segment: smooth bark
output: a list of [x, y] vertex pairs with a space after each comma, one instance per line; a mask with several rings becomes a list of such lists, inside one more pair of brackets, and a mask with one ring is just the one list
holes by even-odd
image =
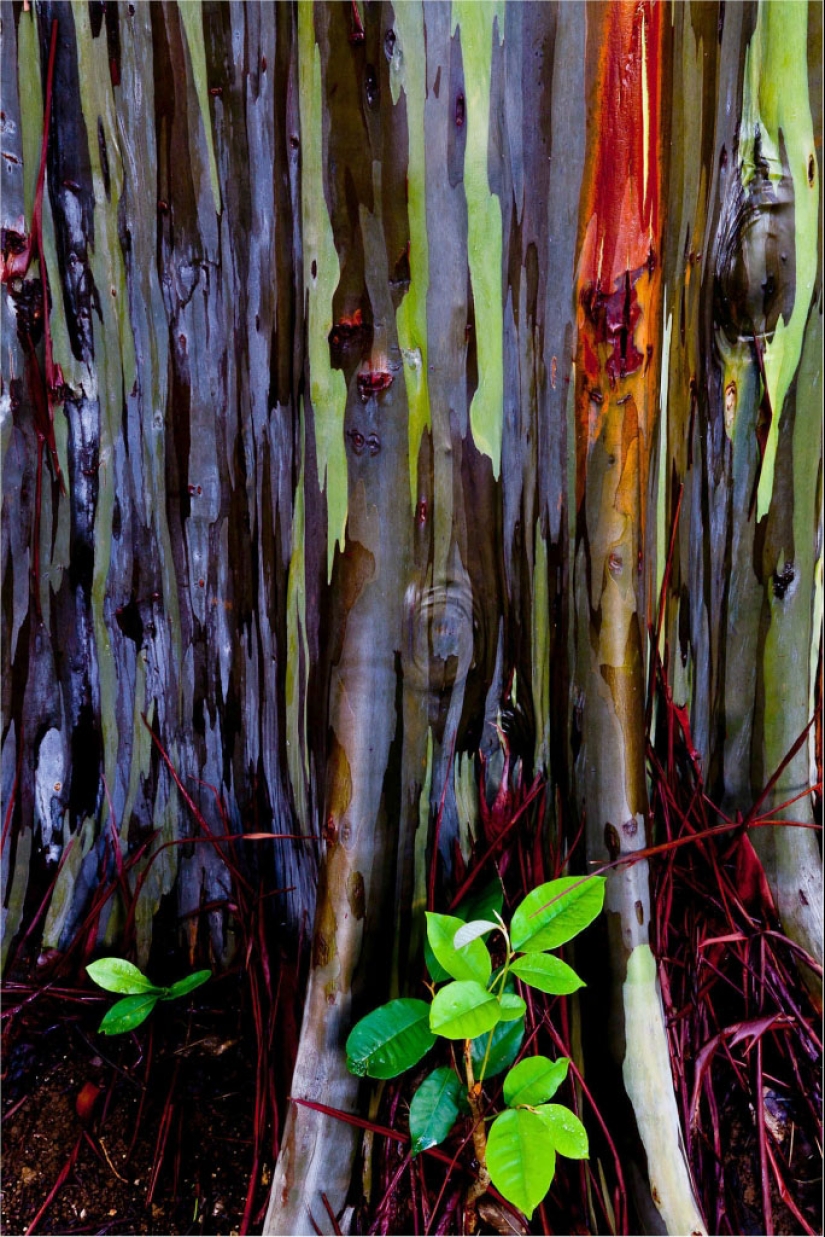
[[[821, 295], [819, 185], [821, 13], [817, 5], [576, 3], [232, 4], [2, 3], [4, 262], [31, 236], [44, 123], [48, 133], [42, 257], [50, 289], [48, 356], [34, 268], [3, 284], [2, 875], [5, 961], [47, 892], [42, 951], [57, 960], [82, 929], [101, 951], [128, 949], [145, 965], [159, 924], [195, 956], [201, 919], [218, 963], [236, 949], [229, 872], [215, 847], [201, 845], [143, 717], [211, 828], [285, 835], [243, 847], [243, 868], [269, 901], [272, 944], [290, 978], [309, 972], [292, 1094], [338, 1108], [366, 1110], [369, 1095], [346, 1071], [343, 1048], [351, 1019], [405, 988], [419, 953], [425, 904], [449, 902], [455, 869], [494, 828], [479, 796], [546, 778], [546, 836], [586, 812], [589, 861], [630, 854], [651, 838], [643, 747], [649, 642], [679, 493], [683, 495], [659, 649], [676, 705], [685, 706], [709, 793], [731, 817], [749, 810], [813, 716], [822, 645]], [[650, 928], [647, 866], [639, 863], [610, 878], [611, 1043], [637, 1121], [627, 1122], [640, 1212], [652, 1227], [701, 1230], [671, 1096]], [[362, 1184], [352, 1178], [358, 1142], [345, 1124], [293, 1106], [286, 1123], [266, 1232], [307, 1232], [330, 1223], [321, 1193], [346, 1225]], [[815, 832], [788, 826], [753, 831], [785, 930], [822, 961], [821, 868]], [[822, 762], [813, 729], [758, 810], [811, 825]], [[90, 923], [95, 896], [117, 874], [116, 845], [140, 894], [133, 918], [117, 890]], [[57, 22], [53, 109], [43, 117], [52, 22]]]

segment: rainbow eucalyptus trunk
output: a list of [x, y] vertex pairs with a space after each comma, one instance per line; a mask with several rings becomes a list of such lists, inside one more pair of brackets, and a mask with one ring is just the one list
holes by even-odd
[[[352, 1020], [382, 998], [405, 987], [421, 933], [430, 867], [427, 862], [431, 795], [440, 805], [438, 890], [450, 868], [459, 829], [454, 772], [462, 712], [471, 698], [478, 744], [485, 696], [501, 667], [494, 497], [490, 455], [501, 453], [500, 372], [494, 347], [479, 361], [468, 302], [475, 289], [475, 327], [501, 318], [500, 289], [489, 269], [468, 275], [468, 233], [482, 228], [491, 200], [485, 184], [486, 140], [476, 131], [475, 199], [465, 192], [463, 147], [448, 149], [470, 115], [479, 128], [487, 118], [464, 90], [458, 39], [453, 37], [447, 7], [427, 11], [427, 62], [423, 8], [410, 4], [393, 18], [391, 9], [351, 16], [342, 8], [299, 10], [300, 109], [304, 175], [304, 274], [309, 293], [309, 356], [316, 441], [326, 443], [330, 538], [344, 531], [343, 553], [331, 561], [332, 610], [328, 714], [331, 736], [324, 815], [325, 863], [319, 884], [310, 976], [291, 1095], [345, 1111], [356, 1111], [362, 1084], [348, 1072], [343, 1047]], [[301, 1233], [330, 1226], [329, 1209], [344, 1218], [357, 1144], [352, 1126], [296, 1103], [290, 1110], [274, 1179], [266, 1232]], [[469, 9], [473, 32], [464, 63], [473, 55], [489, 81], [492, 27], [478, 7]], [[475, 449], [469, 426], [468, 356], [473, 356], [485, 394], [479, 414], [486, 454]], [[425, 151], [454, 169], [454, 180], [425, 174]], [[425, 93], [425, 73], [444, 76], [445, 91]], [[440, 245], [431, 248], [428, 237], [437, 226]]]
[[[581, 197], [575, 409], [576, 425], [576, 642], [575, 711], [582, 738], [576, 766], [578, 794], [586, 817], [588, 858], [598, 864], [632, 855], [650, 843], [645, 764], [645, 630], [651, 607], [651, 563], [655, 548], [645, 540], [647, 495], [659, 395], [659, 361], [661, 350], [662, 183], [665, 145], [661, 131], [666, 43], [663, 14], [659, 6], [614, 4], [593, 10], [586, 51], [591, 110], [587, 136], [590, 153]], [[651, 896], [647, 861], [614, 868], [607, 877], [606, 902], [613, 990], [609, 1041], [622, 1072], [646, 1158], [651, 1199], [667, 1232], [702, 1232], [703, 1222], [694, 1197], [680, 1131], [654, 956], [651, 951]]]
[[[304, 282], [308, 295], [310, 394], [305, 415], [314, 428], [318, 472], [325, 480], [329, 516], [328, 545], [335, 548], [330, 566], [332, 597], [329, 657], [327, 789], [324, 801], [323, 850], [309, 979], [291, 1095], [355, 1112], [360, 1082], [347, 1069], [342, 1047], [353, 1020], [353, 995], [375, 989], [375, 973], [385, 973], [391, 959], [392, 883], [397, 848], [399, 696], [398, 652], [411, 555], [408, 449], [409, 410], [395, 310], [408, 290], [411, 267], [398, 271], [407, 232], [402, 158], [404, 147], [403, 114], [378, 105], [382, 91], [389, 92], [388, 65], [382, 55], [361, 108], [362, 85], [351, 56], [341, 54], [352, 28], [343, 7], [319, 11], [317, 33], [311, 6], [301, 6], [298, 19], [300, 133], [303, 155]], [[285, 1128], [271, 1198], [268, 1231], [300, 1234], [328, 1221], [326, 1204], [341, 1215], [347, 1200], [356, 1145], [355, 1128], [305, 1107], [293, 1105]]]
[[[4, 383], [3, 662], [4, 950], [24, 920], [24, 906], [57, 874], [43, 930], [43, 952], [64, 950], [75, 938], [99, 889], [116, 876], [115, 845], [129, 866], [131, 891], [142, 881], [134, 922], [138, 960], [148, 959], [155, 913], [173, 890], [176, 918], [194, 950], [198, 908], [205, 903], [213, 952], [226, 959], [234, 950], [227, 869], [211, 846], [166, 846], [192, 834], [166, 766], [156, 757], [143, 716], [214, 831], [225, 830], [211, 786], [219, 790], [232, 830], [274, 822], [276, 832], [294, 833], [285, 758], [286, 583], [291, 551], [303, 327], [296, 214], [298, 161], [293, 148], [294, 13], [286, 6], [113, 5], [63, 4], [3, 8], [5, 255], [30, 226], [44, 122], [48, 132], [41, 275], [49, 271], [52, 362], [62, 371], [54, 429], [67, 490], [62, 493], [47, 465], [38, 497], [32, 412], [36, 391], [24, 379], [23, 353], [34, 343], [42, 354], [42, 314], [30, 333], [23, 304], [39, 291], [37, 266], [4, 296]], [[293, 906], [313, 904], [313, 852], [287, 842], [263, 867], [269, 884], [294, 887]], [[124, 904], [116, 893], [86, 929], [92, 943], [123, 947]], [[43, 88], [53, 21], [57, 24], [53, 108], [43, 120]], [[318, 607], [309, 606], [307, 644], [317, 655]], [[301, 497], [308, 521], [321, 502], [317, 489]], [[308, 565], [310, 597], [320, 571], [311, 548]]]
[[[268, 918], [286, 989], [301, 966], [310, 969], [292, 1095], [364, 1114], [371, 1097], [346, 1071], [343, 1047], [351, 1020], [409, 986], [428, 900], [447, 908], [455, 868], [502, 823], [485, 810], [506, 774], [505, 812], [536, 770], [548, 780], [546, 833], [586, 811], [589, 861], [629, 857], [650, 839], [644, 748], [648, 626], [658, 601], [678, 495], [683, 494], [659, 650], [676, 703], [686, 707], [707, 786], [729, 814], [747, 813], [812, 717], [822, 638], [818, 53], [822, 11], [806, 4], [499, 3], [99, 4], [2, 4], [3, 188], [2, 866], [4, 959], [43, 904], [42, 954], [56, 964], [73, 943], [149, 958], [155, 927], [226, 961], [236, 949], [230, 871], [182, 809], [171, 765], [213, 830], [287, 835], [234, 848]], [[647, 868], [616, 867], [609, 890], [612, 1077], [620, 1068], [636, 1121], [629, 1148], [646, 1225], [701, 1232], [676, 1122], [656, 977]], [[295, 1105], [286, 1118], [266, 1232], [333, 1231], [322, 1194], [345, 1227], [361, 1193], [351, 1127]], [[821, 877], [815, 832], [789, 825], [753, 831], [785, 930], [821, 961]], [[813, 735], [806, 736], [758, 811], [812, 824], [812, 798], [781, 806], [820, 777]], [[44, 192], [37, 187], [45, 131]]]
[[[821, 779], [812, 727], [822, 639], [821, 394], [814, 373], [822, 332], [818, 166], [812, 112], [819, 117], [818, 95], [809, 95], [808, 45], [815, 46], [817, 15], [801, 6], [770, 4], [727, 6], [722, 14], [680, 9], [674, 31], [674, 126], [685, 138], [674, 150], [669, 193], [671, 222], [666, 268], [674, 272], [665, 311], [667, 343], [662, 384], [667, 393], [667, 432], [663, 431], [660, 482], [658, 544], [664, 544], [679, 485], [684, 491], [668, 604], [669, 681], [677, 704], [689, 707], [692, 739], [713, 796], [731, 817], [749, 812], [757, 799], [764, 818], [813, 824], [814, 802], [807, 788]], [[760, 827], [749, 834], [762, 860], [783, 929], [822, 965], [822, 855], [813, 829]], [[701, 151], [702, 181], [689, 150]], [[767, 798], [761, 792], [781, 769]]]
[[[821, 307], [816, 302], [820, 194], [807, 71], [807, 15], [803, 10], [763, 3], [759, 7], [745, 54], [740, 140], [719, 227], [716, 269], [727, 304], [726, 319], [718, 323], [728, 345], [723, 385], [735, 425], [741, 415], [737, 395], [739, 374], [760, 399], [755, 417], [758, 453], [748, 514], [754, 524], [753, 569], [761, 591], [751, 761], [755, 793], [782, 770], [762, 806], [770, 816], [813, 823], [810, 783], [812, 743], [806, 741], [789, 762], [787, 757], [813, 717], [815, 681], [820, 643], [816, 610], [821, 618], [821, 454], [815, 448], [822, 407], [814, 378], [822, 343]], [[762, 859], [784, 930], [819, 963], [823, 963], [823, 890], [821, 857], [815, 834], [807, 828], [789, 827], [755, 831], [754, 842]], [[819, 519], [819, 548], [811, 535]]]

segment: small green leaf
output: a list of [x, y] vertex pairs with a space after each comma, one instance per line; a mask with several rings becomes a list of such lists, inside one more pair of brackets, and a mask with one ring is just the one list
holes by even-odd
[[456, 917], [428, 912], [426, 916], [427, 924], [427, 938], [436, 959], [452, 978], [459, 980], [474, 980], [484, 985], [490, 977], [492, 966], [488, 949], [481, 940], [474, 940], [464, 948], [456, 949], [453, 943], [458, 930], [463, 927], [463, 922]]
[[541, 952], [529, 952], [515, 959], [510, 968], [512, 972], [533, 988], [554, 995], [569, 994], [584, 986], [583, 982], [572, 968], [559, 958]]
[[593, 876], [588, 878], [564, 877], [539, 886], [528, 894], [513, 914], [511, 925], [511, 940], [513, 949], [536, 951], [554, 949], [576, 936], [598, 916], [604, 903], [605, 877]]
[[454, 914], [466, 922], [476, 919], [484, 919], [493, 920], [496, 914], [501, 914], [503, 909], [503, 890], [500, 878], [495, 876], [477, 893], [472, 893], [455, 909]]
[[210, 978], [212, 974], [211, 970], [202, 970], [193, 973], [178, 981], [170, 987], [167, 993], [162, 999], [167, 1000], [176, 999], [187, 994], [203, 984]]
[[160, 999], [160, 995], [156, 992], [129, 996], [115, 1003], [105, 1015], [99, 1027], [99, 1032], [105, 1035], [110, 1035], [126, 1033], [136, 1028], [146, 1019]]
[[551, 1104], [544, 1104], [535, 1108], [535, 1112], [545, 1124], [550, 1133], [556, 1151], [568, 1158], [579, 1159], [589, 1158], [589, 1150], [588, 1135], [581, 1121], [572, 1111], [563, 1105]]
[[128, 961], [118, 958], [98, 959], [86, 967], [87, 975], [99, 986], [107, 991], [130, 994], [153, 993], [162, 994], [168, 990], [153, 985], [139, 969]]
[[550, 1131], [542, 1118], [527, 1109], [508, 1109], [494, 1120], [489, 1130], [487, 1148], [487, 1166], [493, 1184], [505, 1198], [531, 1218], [535, 1208], [544, 1197], [551, 1185], [555, 1170], [555, 1153]]
[[410, 1104], [409, 1125], [413, 1156], [426, 1149], [438, 1145], [447, 1137], [458, 1115], [462, 1090], [462, 1084], [453, 1069], [446, 1067], [440, 1067], [431, 1073], [417, 1089]]
[[492, 1031], [473, 1039], [471, 1045], [471, 1057], [475, 1078], [479, 1078], [489, 1043], [490, 1049], [485, 1072], [485, 1078], [491, 1078], [511, 1066], [519, 1053], [525, 1032], [525, 1023], [523, 1018], [512, 1022], [499, 1022]]
[[526, 1010], [526, 1004], [523, 998], [515, 994], [505, 992], [499, 999], [499, 1016], [501, 1021], [511, 1021], [524, 1017]]
[[348, 1068], [353, 1074], [382, 1079], [394, 1077], [417, 1063], [436, 1042], [429, 1028], [430, 1007], [426, 1002], [415, 999], [401, 998], [379, 1007], [357, 1023], [350, 1033], [346, 1046]]
[[500, 1020], [501, 1014], [498, 999], [477, 981], [459, 981], [447, 985], [436, 994], [430, 1010], [430, 1030], [449, 1039], [471, 1039], [488, 1031]]
[[[501, 913], [503, 906], [503, 890], [499, 877], [495, 877], [476, 894], [472, 894], [455, 909], [454, 916], [464, 922], [479, 918], [491, 919], [495, 913]], [[428, 941], [425, 938], [424, 947], [425, 960], [429, 974], [434, 983], [442, 982], [451, 977], [437, 960]]]
[[456, 932], [453, 942], [455, 948], [460, 949], [488, 932], [492, 930], [500, 930], [500, 926], [497, 922], [479, 919], [468, 922]]
[[510, 1071], [504, 1081], [503, 1094], [505, 1102], [508, 1106], [514, 1108], [520, 1105], [534, 1106], [543, 1103], [552, 1097], [567, 1075], [569, 1059], [564, 1057], [554, 1061], [540, 1055], [523, 1058]]

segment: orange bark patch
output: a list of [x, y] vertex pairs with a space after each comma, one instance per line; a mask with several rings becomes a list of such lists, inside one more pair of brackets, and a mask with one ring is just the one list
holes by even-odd
[[[636, 446], [638, 482], [632, 500], [634, 523], [639, 527], [644, 518], [644, 497], [656, 397], [656, 367], [651, 363], [659, 347], [660, 279], [656, 257], [659, 241], [662, 157], [659, 148], [660, 65], [663, 32], [660, 6], [649, 2], [629, 3], [624, 1], [593, 8], [588, 50], [592, 107], [588, 133], [588, 158], [582, 193], [578, 277], [577, 506], [583, 499], [590, 448], [605, 429], [606, 418], [622, 415], [620, 472]], [[623, 506], [629, 496], [624, 486]]]

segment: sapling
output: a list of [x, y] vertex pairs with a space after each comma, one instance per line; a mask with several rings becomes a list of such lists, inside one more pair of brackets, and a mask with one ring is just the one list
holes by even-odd
[[[434, 1069], [416, 1090], [410, 1105], [409, 1125], [413, 1156], [446, 1140], [462, 1110], [473, 1118], [473, 1149], [480, 1169], [467, 1197], [467, 1231], [475, 1229], [475, 1203], [490, 1184], [530, 1218], [554, 1179], [556, 1154], [578, 1159], [588, 1157], [588, 1136], [579, 1118], [566, 1106], [549, 1102], [566, 1078], [569, 1060], [533, 1055], [517, 1060], [524, 1033], [526, 1002], [515, 990], [514, 979], [553, 996], [570, 994], [584, 985], [570, 965], [549, 953], [582, 932], [600, 913], [604, 899], [604, 877], [562, 877], [532, 890], [515, 910], [508, 930], [501, 916], [501, 899], [488, 896], [485, 917], [478, 916], [479, 902], [452, 915], [427, 913], [426, 960], [432, 981], [430, 1002], [413, 998], [393, 999], [356, 1023], [347, 1040], [347, 1066], [356, 1075], [382, 1079], [393, 1078], [420, 1062], [440, 1037], [463, 1044], [459, 1063]], [[506, 1070], [503, 1085], [504, 1109], [489, 1122], [483, 1089], [485, 1080]], [[497, 934], [503, 942], [503, 964], [495, 969], [486, 940]]]
[[200, 970], [185, 977], [168, 987], [157, 987], [132, 963], [120, 958], [105, 958], [90, 964], [86, 967], [87, 975], [100, 987], [110, 992], [128, 994], [109, 1009], [99, 1026], [99, 1032], [106, 1035], [120, 1034], [133, 1030], [147, 1018], [159, 1001], [169, 1001], [183, 997], [207, 981], [211, 976], [211, 970]]

